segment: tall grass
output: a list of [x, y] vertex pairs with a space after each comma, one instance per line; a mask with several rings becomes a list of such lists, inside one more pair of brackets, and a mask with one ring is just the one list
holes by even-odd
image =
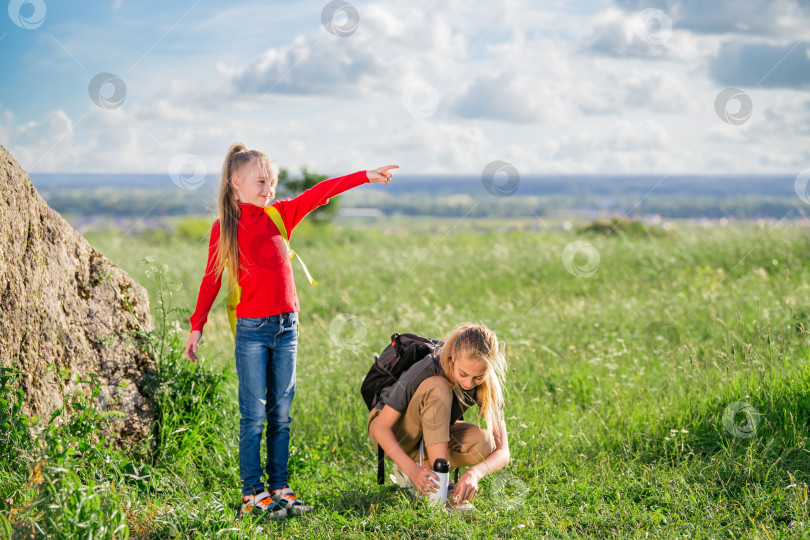
[[[340, 227], [297, 230], [292, 242], [321, 285], [297, 282], [302, 307], [297, 389], [292, 413], [291, 484], [317, 511], [307, 516], [270, 524], [239, 520], [238, 427], [232, 342], [221, 297], [206, 325], [200, 365], [187, 362], [181, 354], [205, 261], [206, 239], [180, 235], [161, 241], [117, 233], [87, 235], [91, 242], [148, 288], [157, 328], [150, 338], [159, 366], [148, 382], [159, 412], [152, 438], [126, 454], [98, 443], [80, 449], [68, 433], [43, 430], [30, 440], [19, 411], [14, 372], [0, 375], [0, 420], [15, 419], [0, 437], [2, 491], [0, 530], [61, 535], [59, 527], [89, 537], [88, 516], [107, 528], [92, 531], [93, 537], [247, 537], [344, 538], [668, 537], [715, 538], [801, 537], [807, 524], [808, 431], [810, 384], [808, 335], [810, 234], [790, 224], [703, 229], [683, 224], [668, 233], [604, 235], [594, 231], [521, 230], [518, 223], [482, 231], [468, 223], [430, 221], [375, 229]], [[474, 515], [436, 514], [391, 486], [375, 486], [375, 456], [365, 434], [366, 411], [358, 390], [369, 364], [395, 330], [441, 336], [464, 319], [484, 323], [498, 332], [509, 363], [506, 416], [513, 459], [507, 469], [483, 479]], [[565, 247], [575, 241], [587, 241], [599, 255], [598, 270], [589, 277], [577, 277], [565, 268], [589, 263], [581, 255], [563, 262]], [[96, 415], [90, 407], [64, 415], [63, 426]], [[63, 456], [59, 472], [53, 469], [53, 443], [77, 451]], [[52, 490], [44, 477], [61, 481]]]

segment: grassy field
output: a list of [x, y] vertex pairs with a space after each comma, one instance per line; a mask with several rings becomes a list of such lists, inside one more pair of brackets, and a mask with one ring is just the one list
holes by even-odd
[[[163, 330], [152, 336], [161, 366], [152, 382], [160, 412], [151, 455], [145, 445], [128, 453], [80, 443], [73, 433], [96, 417], [80, 409], [74, 419], [32, 441], [10, 421], [0, 444], [0, 531], [32, 531], [32, 522], [53, 537], [208, 538], [579, 538], [802, 538], [808, 526], [810, 369], [807, 327], [810, 310], [810, 231], [788, 223], [704, 228], [683, 223], [651, 236], [639, 231], [619, 236], [527, 227], [525, 223], [488, 223], [432, 220], [312, 229], [303, 225], [292, 241], [321, 285], [312, 289], [295, 263], [302, 309], [297, 388], [292, 415], [291, 486], [318, 510], [304, 517], [264, 525], [239, 520], [238, 429], [232, 338], [226, 322], [223, 294], [214, 306], [202, 343], [203, 362], [195, 366], [180, 358], [205, 262], [207, 239], [193, 233], [155, 238], [113, 232], [86, 234], [90, 242], [149, 289], [152, 312]], [[367, 411], [359, 394], [360, 383], [374, 357], [395, 330], [442, 336], [461, 320], [486, 324], [497, 332], [510, 366], [505, 410], [513, 460], [508, 467], [482, 481], [475, 514], [460, 515], [431, 512], [392, 485], [375, 485], [375, 454], [364, 432]], [[15, 420], [13, 373], [0, 383], [5, 419]]]

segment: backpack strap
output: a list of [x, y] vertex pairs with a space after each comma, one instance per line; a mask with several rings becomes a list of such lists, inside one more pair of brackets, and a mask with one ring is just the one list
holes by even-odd
[[316, 286], [318, 282], [313, 279], [304, 263], [300, 257], [290, 246], [290, 240], [291, 236], [288, 232], [278, 209], [274, 206], [265, 207], [265, 211], [274, 223], [280, 232], [287, 248], [291, 262], [294, 255], [297, 258], [303, 269], [307, 278], [312, 286]]
[[384, 451], [380, 445], [377, 445], [378, 452], [377, 461], [377, 481], [379, 485], [384, 485], [384, 473], [385, 465], [384, 461], [385, 455]]
[[226, 259], [226, 272], [228, 275], [228, 293], [226, 303], [226, 308], [230, 327], [234, 336], [236, 332], [236, 324], [237, 320], [236, 313], [236, 309], [241, 299], [242, 290], [238, 283], [234, 283], [231, 279], [230, 274], [227, 270], [228, 262]]

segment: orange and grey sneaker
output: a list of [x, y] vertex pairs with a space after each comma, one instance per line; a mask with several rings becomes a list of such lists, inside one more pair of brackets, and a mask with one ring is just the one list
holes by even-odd
[[312, 510], [312, 507], [303, 503], [300, 499], [299, 500], [289, 486], [285, 485], [284, 487], [275, 490], [271, 492], [270, 497], [283, 508], [288, 516], [299, 516]]
[[267, 491], [265, 491], [253, 496], [247, 496], [243, 495], [243, 503], [241, 509], [241, 515], [247, 514], [251, 514], [259, 516], [265, 519], [279, 519], [287, 516], [287, 511], [273, 500]]

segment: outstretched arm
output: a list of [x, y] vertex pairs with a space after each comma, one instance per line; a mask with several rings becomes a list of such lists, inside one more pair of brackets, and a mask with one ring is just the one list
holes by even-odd
[[293, 199], [277, 201], [274, 205], [279, 211], [289, 234], [293, 231], [303, 218], [317, 207], [328, 203], [330, 198], [368, 182], [380, 182], [386, 184], [390, 182], [391, 176], [391, 169], [398, 168], [398, 165], [390, 165], [373, 170], [361, 171], [345, 176], [324, 180]]
[[507, 434], [503, 416], [493, 434], [496, 447], [495, 451], [484, 459], [482, 462], [468, 469], [460, 476], [455, 491], [448, 496], [455, 497], [455, 503], [458, 504], [465, 500], [471, 500], [477, 491], [478, 487], [478, 481], [485, 476], [494, 472], [506, 466], [510, 459], [510, 455]]
[[401, 417], [401, 413], [386, 404], [382, 411], [372, 422], [369, 433], [373, 440], [382, 447], [384, 451], [400, 468], [408, 477], [422, 495], [428, 495], [435, 490], [439, 480], [438, 476], [430, 469], [422, 467], [413, 461], [400, 446], [393, 432], [393, 427], [397, 420]]

